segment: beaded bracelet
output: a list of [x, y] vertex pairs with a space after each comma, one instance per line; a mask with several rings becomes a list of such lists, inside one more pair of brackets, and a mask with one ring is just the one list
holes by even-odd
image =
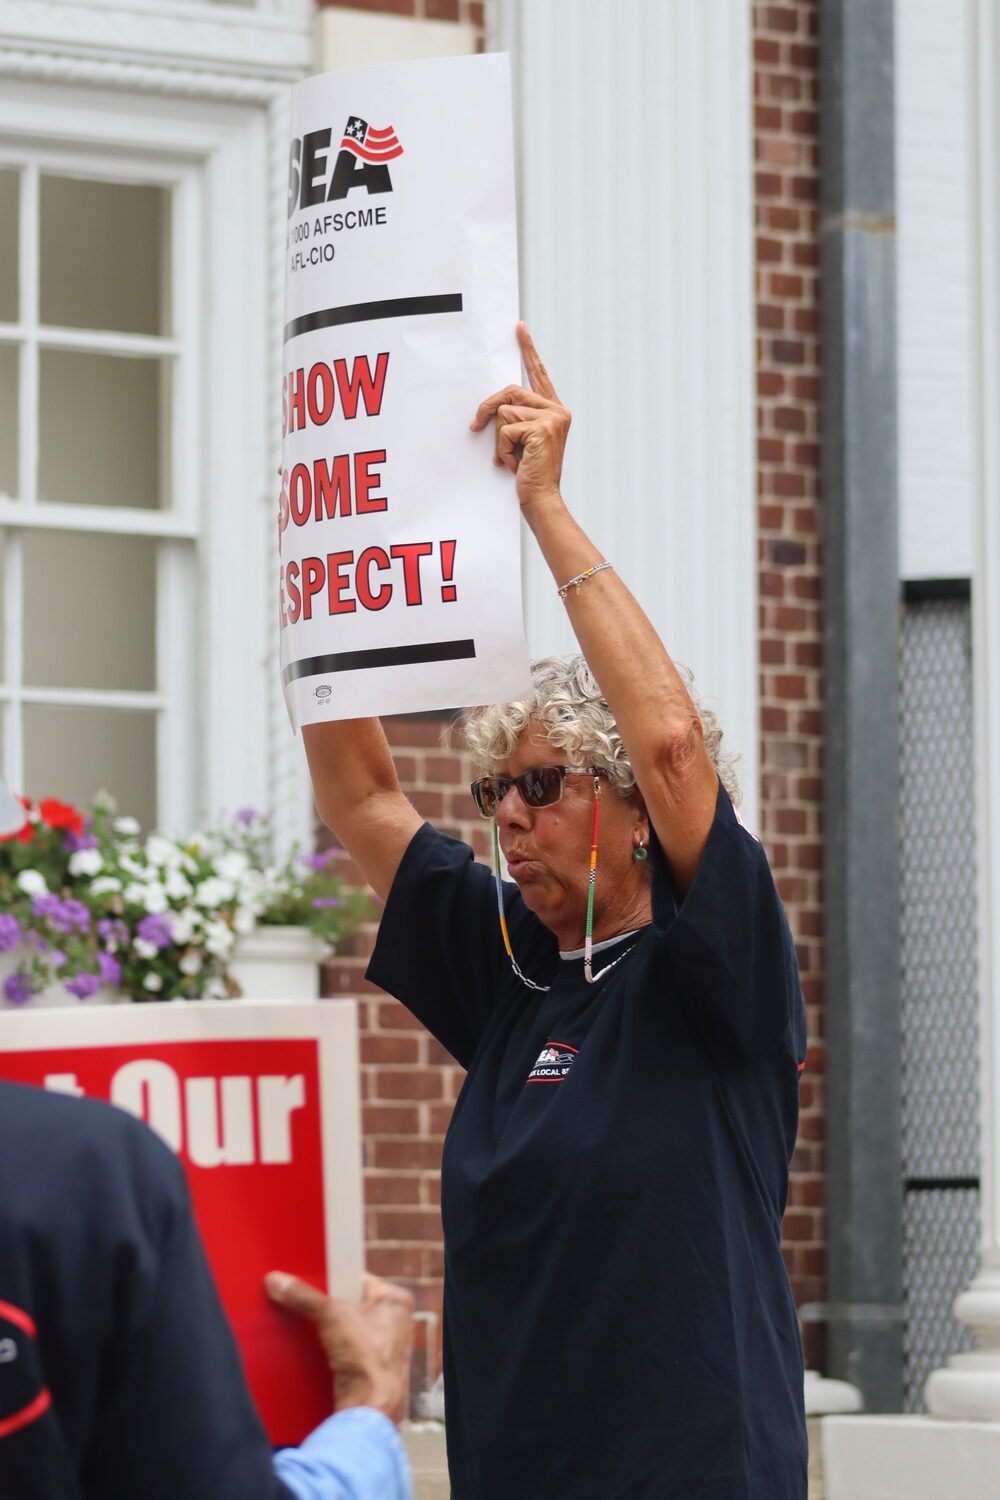
[[570, 579], [562, 586], [557, 589], [560, 599], [565, 600], [570, 589], [575, 585], [578, 595], [583, 583], [591, 577], [602, 570], [612, 568], [613, 565], [605, 561], [591, 567]]

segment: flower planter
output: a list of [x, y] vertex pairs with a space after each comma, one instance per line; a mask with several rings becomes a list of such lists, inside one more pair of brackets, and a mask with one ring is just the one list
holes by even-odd
[[[297, 1002], [319, 999], [319, 964], [338, 940], [366, 919], [372, 905], [365, 891], [347, 885], [338, 869], [340, 850], [274, 855], [269, 817], [242, 808], [228, 824], [180, 839], [155, 832], [144, 838], [135, 818], [117, 816], [112, 798], [98, 797], [89, 816], [55, 799], [24, 803], [28, 820], [14, 835], [0, 835], [0, 1009], [19, 1006], [70, 1008], [78, 1004], [218, 1000], [235, 991], [250, 1000]], [[20, 998], [36, 969], [32, 956], [45, 954], [47, 989], [23, 1002]], [[73, 992], [99, 980], [106, 983], [83, 1001]]]
[[294, 1003], [319, 1000], [320, 963], [330, 952], [329, 946], [307, 929], [299, 926], [262, 926], [237, 939], [229, 969], [231, 975], [240, 986], [244, 1000]]

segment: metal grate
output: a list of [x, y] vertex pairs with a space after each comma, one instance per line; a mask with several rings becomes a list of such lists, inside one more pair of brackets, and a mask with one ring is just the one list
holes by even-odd
[[979, 1263], [979, 1194], [975, 1188], [951, 1188], [938, 1190], [907, 1192], [904, 1218], [905, 1321], [904, 1326], [904, 1352], [905, 1410], [912, 1412], [924, 1411], [923, 1393], [929, 1374], [946, 1363], [949, 1354], [972, 1347], [974, 1335], [954, 1317], [952, 1309], [956, 1296], [968, 1287]]
[[976, 1271], [979, 1234], [978, 1043], [976, 977], [973, 738], [970, 615], [968, 600], [929, 598], [906, 604], [902, 620], [900, 679], [901, 743], [902, 1046], [904, 1199], [905, 1410], [922, 1411], [926, 1377], [953, 1353], [971, 1346], [972, 1334], [954, 1319], [951, 1304]]

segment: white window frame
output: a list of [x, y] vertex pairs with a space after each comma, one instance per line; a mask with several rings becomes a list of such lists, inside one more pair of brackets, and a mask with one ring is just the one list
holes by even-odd
[[[181, 318], [167, 343], [185, 368], [175, 387], [174, 507], [168, 512], [47, 504], [31, 511], [30, 522], [165, 537], [159, 569], [158, 693], [144, 696], [158, 713], [158, 795], [161, 826], [178, 833], [243, 803], [265, 808], [272, 802], [268, 758], [274, 720], [274, 644], [267, 610], [273, 489], [267, 477], [277, 464], [271, 389], [277, 387], [269, 345], [281, 315], [272, 297], [281, 200], [275, 150], [285, 89], [256, 81], [217, 79], [219, 98], [169, 96], [169, 74], [137, 69], [134, 86], [75, 88], [70, 82], [49, 83], [42, 67], [37, 78], [6, 79], [0, 98], [0, 144], [8, 156], [57, 161], [73, 156], [88, 174], [92, 164], [122, 180], [170, 183], [174, 195], [174, 306]], [[23, 525], [28, 507], [19, 501], [0, 501], [0, 524]], [[78, 339], [93, 348], [93, 336], [73, 330], [59, 336], [64, 347]], [[116, 347], [139, 347], [130, 336], [104, 335]], [[9, 629], [19, 602], [11, 597], [6, 605]], [[87, 701], [107, 703], [113, 694], [87, 695]], [[120, 83], [123, 69], [110, 68], [108, 78]], [[56, 692], [53, 698], [67, 704], [75, 695]], [[22, 455], [22, 481], [33, 456]], [[21, 421], [22, 431], [34, 431], [33, 420]]]

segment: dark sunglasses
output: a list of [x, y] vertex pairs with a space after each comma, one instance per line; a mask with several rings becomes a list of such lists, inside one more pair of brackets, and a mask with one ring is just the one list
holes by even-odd
[[495, 818], [497, 808], [511, 789], [516, 788], [522, 801], [527, 807], [535, 809], [555, 804], [562, 799], [566, 774], [607, 776], [608, 772], [593, 766], [556, 765], [530, 768], [517, 777], [485, 776], [471, 784], [471, 792], [479, 812], [485, 818]]

